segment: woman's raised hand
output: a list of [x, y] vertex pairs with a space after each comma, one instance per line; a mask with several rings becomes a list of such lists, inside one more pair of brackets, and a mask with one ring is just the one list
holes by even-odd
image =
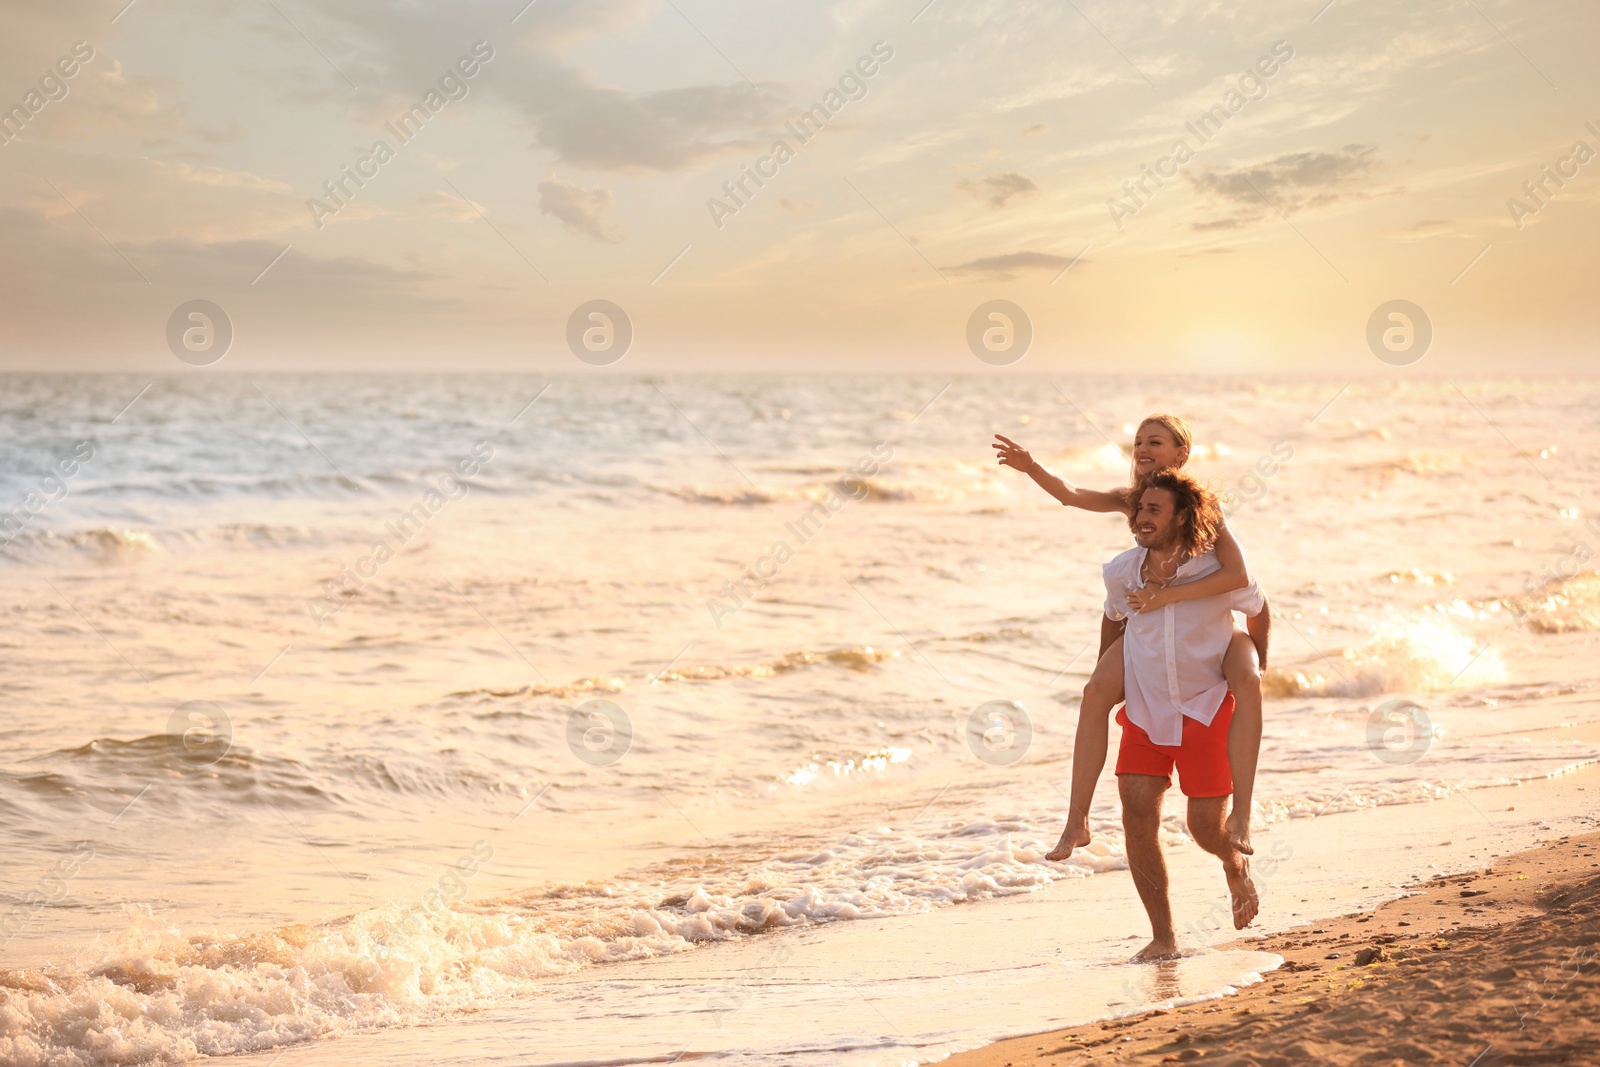
[[1011, 467], [1025, 473], [1031, 473], [1037, 465], [1030, 453], [1020, 445], [997, 433], [995, 436], [997, 440], [991, 445], [997, 452], [997, 460], [1000, 465]]

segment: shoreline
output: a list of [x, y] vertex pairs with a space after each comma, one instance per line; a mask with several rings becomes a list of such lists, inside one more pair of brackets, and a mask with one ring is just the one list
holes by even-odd
[[1304, 1064], [1565, 1064], [1600, 1060], [1600, 833], [1565, 836], [1498, 859], [1485, 869], [1436, 876], [1373, 909], [1216, 946], [1273, 952], [1284, 964], [1230, 995], [1181, 1007], [1161, 1008], [1007, 1040], [953, 1055], [942, 1062], [952, 1067], [1065, 1067], [1093, 1063], [1149, 1064], [1192, 1061], [1274, 1067]]

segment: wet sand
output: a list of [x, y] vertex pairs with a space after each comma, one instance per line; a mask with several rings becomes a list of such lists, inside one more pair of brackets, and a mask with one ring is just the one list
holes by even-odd
[[1416, 892], [1362, 914], [1351, 914], [1235, 944], [1282, 955], [1285, 963], [1261, 982], [1224, 999], [991, 1044], [947, 1059], [948, 1067], [1062, 1067], [1099, 1062], [1146, 1064], [1195, 1061], [1268, 1067], [1308, 1064], [1443, 1064], [1494, 1067], [1503, 1064], [1572, 1064], [1600, 1062], [1600, 834], [1564, 837], [1501, 859], [1485, 870], [1440, 876], [1419, 884]]

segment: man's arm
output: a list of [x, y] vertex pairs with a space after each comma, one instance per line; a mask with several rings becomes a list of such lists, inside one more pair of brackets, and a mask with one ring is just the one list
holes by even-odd
[[1263, 595], [1262, 609], [1257, 615], [1246, 618], [1246, 630], [1257, 650], [1260, 669], [1265, 670], [1268, 659], [1268, 650], [1271, 626], [1271, 615], [1270, 604]]
[[1102, 613], [1101, 620], [1101, 635], [1100, 646], [1097, 658], [1103, 657], [1108, 648], [1122, 635], [1126, 625], [1126, 620], [1114, 621]]

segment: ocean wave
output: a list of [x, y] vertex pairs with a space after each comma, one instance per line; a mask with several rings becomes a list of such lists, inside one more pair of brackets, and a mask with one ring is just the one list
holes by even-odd
[[[540, 981], [600, 964], [679, 953], [703, 944], [807, 925], [918, 913], [955, 904], [1031, 892], [1062, 878], [1083, 877], [1093, 868], [1040, 864], [1044, 842], [1018, 843], [1013, 835], [1035, 829], [1022, 820], [983, 820], [920, 836], [886, 829], [846, 836], [824, 847], [775, 855], [754, 863], [674, 877], [550, 886], [510, 898], [450, 903], [437, 891], [317, 926], [292, 925], [241, 937], [218, 939], [188, 935], [143, 908], [127, 907], [127, 928], [90, 963], [67, 971], [0, 971], [0, 1062], [23, 1065], [178, 1063], [195, 1058], [256, 1051], [349, 1032], [417, 1024], [538, 990]], [[471, 872], [449, 868], [438, 884], [462, 885]]]
[[1383, 625], [1367, 642], [1311, 665], [1298, 668], [1269, 667], [1263, 680], [1263, 692], [1270, 697], [1284, 698], [1301, 696], [1368, 697], [1392, 693], [1448, 691], [1503, 682], [1507, 677], [1505, 665], [1498, 651], [1437, 621], [1422, 620]]
[[1465, 457], [1460, 455], [1426, 454], [1419, 453], [1373, 463], [1353, 466], [1352, 471], [1373, 474], [1387, 478], [1393, 478], [1401, 474], [1408, 474], [1416, 477], [1425, 478], [1455, 475], [1460, 472], [1466, 461]]
[[863, 777], [869, 774], [881, 774], [892, 766], [904, 764], [910, 760], [911, 750], [907, 748], [888, 746], [859, 756], [839, 759], [820, 759], [805, 763], [783, 778], [784, 783], [796, 787], [811, 786], [819, 782], [837, 781]]
[[1448, 571], [1426, 571], [1416, 568], [1390, 571], [1380, 576], [1379, 580], [1388, 582], [1393, 585], [1401, 584], [1425, 586], [1454, 584], [1454, 576]]
[[1548, 634], [1600, 630], [1600, 572], [1589, 571], [1569, 578], [1553, 579], [1532, 596], [1508, 601], [1507, 606], [1519, 614], [1530, 631]]
[[207, 528], [159, 529], [113, 525], [61, 530], [24, 530], [9, 542], [12, 558], [67, 557], [86, 558], [104, 562], [129, 561], [155, 554], [195, 548], [214, 542], [232, 547], [282, 549], [322, 544], [326, 539], [308, 527], [251, 523], [230, 523]]
[[662, 492], [689, 503], [728, 506], [750, 506], [766, 504], [796, 498], [795, 494], [776, 489], [761, 489], [746, 487], [673, 486], [661, 488]]
[[945, 482], [941, 481], [888, 480], [881, 478], [861, 478], [861, 485], [864, 489], [864, 499], [879, 503], [943, 504], [958, 503], [975, 494], [992, 494], [999, 488], [994, 480], [987, 478]]
[[898, 651], [864, 646], [852, 646], [822, 652], [800, 651], [790, 652], [776, 659], [747, 664], [711, 665], [670, 669], [652, 677], [656, 681], [698, 681], [740, 678], [768, 678], [822, 664], [827, 664], [859, 672], [868, 672], [876, 664], [899, 657]]
[[657, 491], [689, 503], [736, 507], [748, 507], [782, 503], [815, 504], [825, 501], [831, 495], [876, 503], [942, 504], [959, 502], [974, 494], [993, 494], [1003, 490], [992, 476], [939, 479], [890, 479], [879, 476], [863, 477], [844, 472], [836, 479], [786, 486], [709, 486], [695, 485], [658, 487]]
[[[114, 814], [148, 786], [159, 785], [143, 803], [185, 812], [210, 814], [230, 808], [296, 808], [311, 811], [343, 810], [369, 812], [408, 799], [428, 804], [443, 799], [516, 793], [522, 786], [485, 771], [456, 764], [363, 752], [336, 752], [303, 761], [216, 742], [217, 750], [185, 751], [181, 737], [165, 733], [128, 740], [101, 738], [36, 758], [46, 769], [0, 769], [0, 800], [12, 803], [19, 811], [18, 825], [43, 817], [63, 805], [82, 805]], [[9, 817], [2, 817], [0, 830], [12, 825]]]
[[63, 552], [90, 556], [108, 562], [158, 552], [160, 548], [156, 535], [149, 530], [107, 525], [83, 530], [63, 532], [44, 530], [28, 530], [22, 532], [6, 544], [21, 554], [33, 554], [43, 552]]
[[597, 694], [619, 693], [626, 689], [627, 683], [624, 678], [595, 676], [564, 684], [526, 685], [511, 689], [496, 689], [484, 688], [456, 691], [447, 695], [451, 698], [472, 698], [505, 699], [549, 696], [560, 699]]
[[247, 803], [252, 795], [268, 796], [283, 805], [325, 807], [344, 799], [335, 784], [339, 775], [328, 775], [293, 759], [252, 752], [212, 738], [215, 750], [185, 751], [183, 739], [171, 733], [131, 739], [96, 738], [76, 747], [52, 752], [36, 760], [49, 765], [47, 772], [0, 771], [0, 788], [20, 798], [58, 803], [73, 797], [115, 812], [146, 785], [159, 782], [164, 787], [153, 802], [182, 801], [183, 795], [209, 794], [230, 804]]
[[[283, 499], [314, 497], [322, 499], [369, 498], [380, 494], [380, 486], [415, 487], [419, 482], [400, 473], [350, 477], [336, 473], [291, 475], [232, 475], [220, 471], [213, 476], [198, 475], [149, 478], [136, 477], [118, 481], [102, 481], [73, 492], [100, 500], [149, 499], [180, 501], [214, 500], [222, 498]], [[157, 465], [152, 473], [166, 473]]]
[[[649, 684], [666, 682], [711, 681], [745, 678], [769, 678], [818, 665], [825, 664], [860, 672], [870, 671], [876, 664], [899, 657], [898, 651], [864, 646], [852, 646], [824, 651], [792, 651], [772, 660], [736, 664], [670, 667], [657, 674], [643, 675], [635, 680]], [[630, 680], [625, 676], [594, 676], [563, 684], [527, 685], [511, 689], [475, 689], [452, 692], [450, 698], [486, 698], [501, 699], [543, 697], [565, 698], [624, 692]]]

